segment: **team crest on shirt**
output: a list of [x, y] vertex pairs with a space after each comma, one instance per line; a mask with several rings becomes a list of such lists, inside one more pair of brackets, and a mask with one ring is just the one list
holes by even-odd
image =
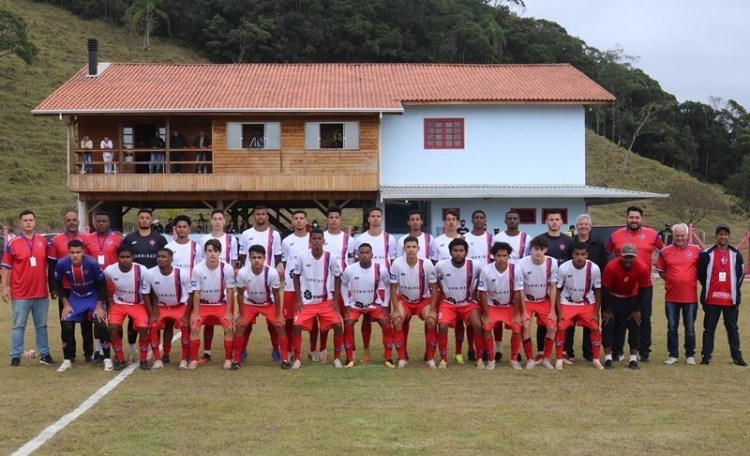
[[726, 265], [728, 261], [728, 259], [726, 258], [721, 258], [720, 261], [722, 265]]
[[111, 239], [107, 239], [105, 242], [106, 245], [111, 245], [109, 246], [113, 245], [113, 243]]
[[565, 250], [565, 246], [566, 248], [565, 244], [560, 244], [560, 250]]
[[691, 251], [687, 251], [686, 253], [686, 257], [688, 258], [692, 258], [692, 253]]
[[197, 281], [193, 280], [191, 280], [191, 287], [197, 287]]
[[39, 247], [43, 247], [43, 243], [39, 241], [36, 242], [36, 247], [39, 248]]
[[155, 239], [154, 241], [153, 239], [149, 241], [149, 244], [152, 246], [156, 245], [155, 244]]
[[623, 281], [626, 282], [630, 281], [629, 280], [629, 277], [625, 276], [627, 277], [624, 277]]

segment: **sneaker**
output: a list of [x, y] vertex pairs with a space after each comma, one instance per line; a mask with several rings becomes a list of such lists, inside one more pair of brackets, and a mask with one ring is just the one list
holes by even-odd
[[436, 364], [434, 360], [430, 360], [428, 361], [427, 362], [427, 367], [430, 369], [437, 369]]
[[181, 360], [181, 361], [178, 367], [180, 370], [184, 370], [188, 369], [188, 361], [186, 360]]
[[737, 365], [738, 366], [746, 367], [748, 365], [741, 356], [739, 357], [733, 358], [733, 364]]
[[281, 362], [281, 369], [285, 370], [290, 369], [291, 369], [291, 364], [289, 361], [285, 360], [284, 360], [282, 361]]
[[630, 360], [628, 364], [628, 368], [634, 370], [639, 370], [640, 368], [637, 361], [633, 360]]
[[350, 361], [349, 360], [345, 366], [345, 368], [350, 369], [355, 367], [355, 361], [353, 360]]
[[115, 371], [119, 371], [124, 369], [128, 365], [127, 362], [123, 361], [117, 361], [115, 362], [114, 363], [113, 368]]
[[593, 359], [592, 364], [596, 369], [603, 370], [604, 368], [604, 367], [600, 361], [599, 359]]
[[546, 368], [549, 369], [553, 369], [555, 368], [551, 363], [549, 359], [544, 359], [541, 361], [541, 365]]
[[340, 359], [334, 359], [333, 363], [333, 367], [338, 369], [344, 367]]
[[300, 369], [302, 366], [301, 360], [297, 359], [298, 360], [295, 360], [291, 367], [291, 369]]
[[457, 364], [461, 365], [465, 364], [462, 354], [457, 354], [454, 356], [454, 360], [455, 360]]
[[691, 356], [686, 358], [686, 364], [691, 365], [696, 365], [696, 361], [695, 357]]
[[39, 362], [43, 365], [51, 365], [55, 363], [50, 355], [51, 354], [48, 354], [41, 357]]
[[234, 371], [236, 371], [240, 369], [241, 363], [237, 362], [232, 362], [229, 370]]
[[447, 369], [448, 365], [447, 361], [443, 360], [441, 360], [438, 366], [438, 369], [445, 370], [443, 369]]
[[473, 362], [477, 361], [475, 352], [473, 351], [469, 351], [468, 354], [468, 360], [469, 362]]
[[164, 367], [163, 360], [157, 360], [153, 363], [152, 368], [153, 369], [159, 369]]
[[703, 355], [701, 361], [700, 365], [710, 365], [711, 363], [711, 358], [712, 357], [708, 356]]
[[510, 367], [515, 370], [519, 370], [523, 369], [523, 368], [520, 363], [516, 360], [512, 360], [511, 362], [510, 360]]
[[311, 358], [312, 362], [314, 362], [319, 363], [320, 361], [319, 353], [316, 351], [312, 352], [311, 353]]
[[103, 362], [105, 358], [104, 358], [102, 353], [98, 352], [96, 352], [93, 357], [93, 361], [92, 359], [93, 364], [99, 364]]
[[534, 359], [536, 363], [539, 363], [543, 361], [544, 359], [544, 358], [543, 354], [539, 353], [535, 356], [535, 358]]
[[57, 368], [57, 372], [64, 372], [72, 368], [72, 364], [71, 360], [65, 359], [58, 369]]
[[190, 361], [187, 367], [188, 370], [196, 370], [199, 364], [199, 362], [197, 361]]
[[483, 361], [481, 359], [477, 361], [476, 362], [476, 368], [479, 369], [485, 369], [485, 365]]
[[669, 356], [664, 362], [665, 365], [673, 365], [678, 363], [679, 361], [679, 359], [675, 357]]
[[327, 350], [323, 350], [319, 351], [319, 362], [322, 364], [326, 364], [327, 362], [328, 355]]
[[17, 367], [20, 366], [21, 362], [21, 359], [18, 357], [13, 357], [11, 360], [11, 364], [9, 364], [13, 367]]
[[147, 371], [145, 370], [150, 370], [150, 365], [149, 367], [148, 361], [141, 361], [139, 364], [139, 368], [142, 370]]
[[564, 364], [565, 365], [573, 365], [574, 363], [574, 358], [570, 358], [564, 357], [562, 360], [562, 361]]
[[108, 371], [113, 371], [113, 363], [111, 359], [108, 358], [103, 360], [104, 366], [104, 371], [110, 372]]
[[604, 363], [604, 368], [608, 370], [614, 368], [612, 359], [606, 359]]
[[407, 361], [404, 359], [402, 359], [398, 361], [397, 369], [402, 369], [406, 367], [407, 365]]
[[593, 355], [591, 354], [584, 353], [583, 355], [583, 359], [586, 361], [591, 362], [593, 361]]
[[368, 350], [363, 357], [361, 361], [362, 364], [368, 364], [371, 358], [371, 354], [370, 354], [369, 350]]
[[496, 366], [496, 361], [492, 360], [493, 361], [488, 361], [485, 367], [488, 370], [494, 370]]
[[223, 364], [223, 367], [221, 367], [225, 370], [229, 370], [232, 368], [232, 364], [233, 364], [232, 360], [226, 359]]
[[624, 360], [625, 359], [625, 355], [623, 354], [617, 355], [616, 359], [618, 363], [619, 362], [620, 362]]
[[650, 362], [650, 355], [648, 354], [640, 354], [639, 357], [638, 357], [641, 362], [646, 363]]
[[[281, 362], [281, 358], [280, 351], [274, 349], [271, 353], [272, 361], [275, 363], [279, 363]], [[246, 352], [247, 351], [243, 351], [242, 356], [244, 356]], [[245, 362], [246, 359], [241, 358], [242, 362]]]
[[386, 367], [391, 369], [396, 368], [396, 365], [390, 360], [385, 360], [384, 364], [385, 366]]
[[525, 367], [527, 370], [531, 370], [535, 368], [536, 364], [534, 360], [532, 359], [528, 359]]
[[211, 355], [207, 353], [204, 353], [197, 362], [199, 364], [205, 364], [211, 361]]
[[163, 355], [161, 360], [163, 364], [170, 364], [171, 362], [170, 355]]
[[502, 352], [495, 352], [494, 359], [495, 362], [497, 363], [501, 362], [502, 358]]
[[555, 369], [558, 370], [562, 370], [564, 364], [562, 359], [556, 359], [555, 365]]

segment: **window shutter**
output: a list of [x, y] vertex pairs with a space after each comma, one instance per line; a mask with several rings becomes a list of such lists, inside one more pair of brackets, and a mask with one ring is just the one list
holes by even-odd
[[270, 149], [277, 150], [281, 148], [280, 139], [280, 123], [276, 122], [265, 123], [265, 149]]
[[305, 125], [305, 149], [320, 149], [320, 124], [315, 122], [307, 122]]
[[344, 125], [344, 149], [359, 149], [359, 126], [358, 122], [345, 122]]
[[227, 137], [227, 148], [231, 150], [237, 150], [242, 149], [242, 123], [230, 122], [227, 125], [226, 133]]

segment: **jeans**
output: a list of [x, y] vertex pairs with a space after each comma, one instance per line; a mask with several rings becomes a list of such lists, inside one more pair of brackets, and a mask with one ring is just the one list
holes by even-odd
[[724, 323], [727, 333], [731, 355], [733, 359], [741, 358], [742, 354], [740, 350], [740, 339], [738, 329], [739, 306], [720, 306], [707, 304], [703, 306], [705, 314], [704, 319], [703, 341], [702, 356], [710, 358], [714, 348], [714, 337], [719, 318], [723, 314]]
[[92, 152], [85, 152], [83, 153], [84, 163], [82, 173], [83, 174], [87, 174], [92, 172], [92, 165], [90, 164], [93, 160], [93, 156]]
[[152, 174], [157, 173], [163, 173], [164, 169], [165, 153], [161, 152], [150, 152], [149, 172]]
[[12, 313], [12, 339], [11, 358], [20, 357], [24, 349], [24, 335], [29, 313], [31, 313], [33, 318], [35, 328], [37, 348], [41, 356], [49, 355], [49, 351], [47, 327], [47, 319], [49, 303], [48, 298], [25, 299], [11, 299]]
[[667, 342], [667, 346], [670, 357], [679, 358], [679, 331], [680, 315], [682, 312], [683, 323], [685, 334], [684, 348], [686, 357], [691, 357], [695, 356], [696, 339], [694, 324], [697, 316], [697, 303], [680, 303], [666, 302], [665, 305], [666, 316], [668, 325]]

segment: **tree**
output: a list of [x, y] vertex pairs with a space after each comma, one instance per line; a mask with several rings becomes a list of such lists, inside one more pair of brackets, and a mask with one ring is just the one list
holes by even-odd
[[18, 15], [10, 11], [0, 8], [0, 58], [14, 54], [28, 64], [34, 60], [37, 54], [37, 48], [29, 39], [26, 32], [26, 22]]
[[711, 187], [707, 187], [694, 181], [682, 180], [670, 184], [664, 189], [670, 193], [668, 211], [680, 221], [686, 223], [697, 224], [706, 218], [716, 213], [725, 213], [729, 208], [723, 197], [723, 193]]
[[135, 0], [126, 12], [126, 18], [131, 30], [140, 30], [142, 26], [144, 33], [144, 42], [143, 49], [147, 51], [150, 47], [150, 36], [158, 24], [159, 20], [166, 21], [169, 30], [169, 17], [167, 13], [161, 9], [161, 0]]

